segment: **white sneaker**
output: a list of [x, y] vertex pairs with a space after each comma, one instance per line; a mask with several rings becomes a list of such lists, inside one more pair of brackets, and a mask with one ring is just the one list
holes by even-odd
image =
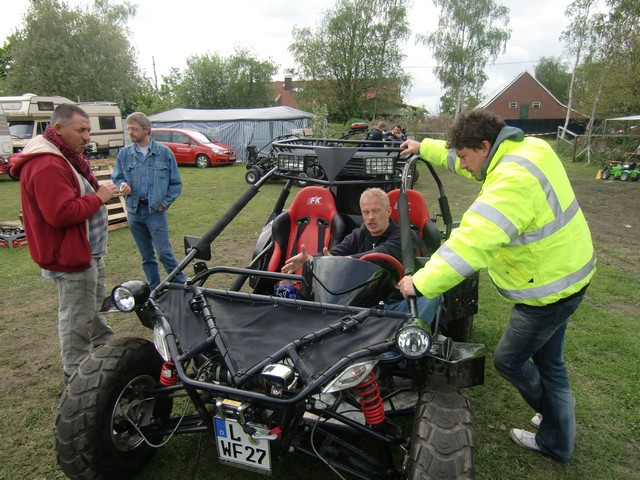
[[541, 413], [535, 413], [535, 415], [530, 419], [530, 423], [535, 429], [539, 429], [543, 417]]
[[541, 450], [537, 443], [535, 439], [536, 434], [521, 429], [513, 428], [510, 432], [510, 436], [515, 443], [520, 446], [534, 451], [541, 452]]
[[[534, 428], [539, 429], [542, 421], [543, 417], [541, 413], [536, 412], [534, 416], [530, 419], [530, 423]], [[574, 396], [573, 401], [573, 405], [575, 411], [576, 405], [576, 401]]]

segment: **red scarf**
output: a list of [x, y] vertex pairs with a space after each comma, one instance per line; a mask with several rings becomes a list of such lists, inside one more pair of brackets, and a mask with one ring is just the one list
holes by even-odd
[[71, 149], [53, 129], [48, 125], [43, 134], [44, 138], [56, 146], [64, 156], [72, 165], [92, 186], [97, 193], [99, 186], [98, 180], [91, 169], [90, 163], [86, 156]]

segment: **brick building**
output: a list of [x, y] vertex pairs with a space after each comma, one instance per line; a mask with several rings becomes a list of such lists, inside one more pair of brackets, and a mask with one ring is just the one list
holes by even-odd
[[[520, 128], [526, 133], [555, 133], [558, 126], [564, 125], [567, 110], [567, 106], [561, 103], [557, 98], [527, 71], [520, 74], [505, 87], [493, 94], [486, 97], [477, 107], [488, 110], [502, 117], [507, 124]], [[584, 115], [572, 109], [569, 129], [575, 132], [582, 132], [584, 123], [589, 119]]]

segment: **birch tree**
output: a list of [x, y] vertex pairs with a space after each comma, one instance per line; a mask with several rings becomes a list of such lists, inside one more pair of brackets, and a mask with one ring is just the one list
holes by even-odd
[[498, 5], [492, 0], [433, 0], [434, 5], [440, 8], [438, 28], [435, 32], [418, 35], [418, 41], [432, 48], [437, 62], [435, 74], [445, 91], [443, 98], [448, 98], [450, 102], [443, 102], [442, 112], [456, 114], [472, 106], [469, 102], [481, 91], [487, 79], [485, 68], [489, 62], [494, 62], [499, 54], [504, 52], [512, 31], [508, 29], [509, 11], [507, 7]]

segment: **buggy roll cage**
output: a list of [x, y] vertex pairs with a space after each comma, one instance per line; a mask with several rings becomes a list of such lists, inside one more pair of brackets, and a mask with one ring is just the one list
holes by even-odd
[[[299, 179], [296, 169], [301, 170], [313, 163], [323, 170], [323, 178], [306, 178], [308, 185], [317, 185], [329, 188], [335, 194], [339, 188], [377, 186], [387, 190], [400, 187], [401, 193], [398, 199], [398, 208], [401, 230], [401, 241], [403, 246], [405, 273], [411, 273], [411, 239], [409, 220], [409, 207], [406, 192], [412, 186], [415, 169], [419, 161], [425, 164], [438, 188], [440, 213], [444, 224], [443, 239], [447, 240], [453, 228], [453, 222], [443, 185], [433, 166], [419, 156], [404, 157], [400, 155], [402, 149], [383, 141], [368, 141], [344, 139], [302, 138], [295, 137], [274, 142], [273, 146], [277, 153], [277, 165], [270, 169], [255, 184], [250, 185], [202, 237], [185, 237], [186, 256], [178, 265], [161, 283], [154, 292], [159, 291], [169, 283], [195, 259], [210, 259], [212, 243], [260, 191], [261, 187], [274, 175], [287, 180], [265, 224], [271, 221], [282, 212], [295, 181]], [[269, 250], [270, 244], [256, 256], [247, 267], [253, 275], [267, 273], [260, 270], [252, 270]], [[246, 280], [247, 272], [239, 268], [236, 272], [239, 276], [230, 290], [239, 290]], [[190, 279], [190, 283], [202, 280], [205, 276], [203, 272]], [[279, 272], [277, 278], [285, 278]], [[407, 228], [403, 234], [403, 225]]]

